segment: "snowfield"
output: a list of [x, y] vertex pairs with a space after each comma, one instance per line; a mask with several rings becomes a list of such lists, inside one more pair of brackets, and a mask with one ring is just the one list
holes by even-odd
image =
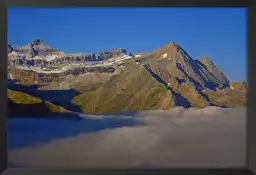
[[[63, 65], [60, 69], [50, 70], [45, 69], [47, 68], [42, 68], [34, 66], [25, 66], [15, 65], [15, 68], [20, 69], [26, 70], [30, 70], [34, 71], [38, 73], [43, 73], [47, 74], [54, 73], [62, 73], [69, 70], [76, 68], [91, 67], [107, 67], [122, 63], [122, 61], [132, 58], [132, 57], [128, 55], [124, 55], [124, 56], [112, 58], [108, 60], [104, 61], [90, 61], [83, 63], [74, 63], [64, 66]], [[52, 56], [45, 58], [49, 60], [51, 59], [55, 56], [54, 55]], [[34, 57], [37, 59], [41, 59], [43, 57]]]
[[53, 54], [55, 55], [41, 56], [36, 56], [32, 59], [36, 60], [39, 59], [40, 60], [51, 61], [59, 57], [58, 56], [57, 54]]

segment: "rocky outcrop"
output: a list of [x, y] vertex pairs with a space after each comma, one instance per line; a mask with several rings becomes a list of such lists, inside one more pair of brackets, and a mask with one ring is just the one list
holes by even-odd
[[122, 48], [117, 48], [119, 49], [114, 50], [111, 52], [113, 56], [113, 57], [127, 54], [127, 50]]
[[8, 45], [7, 48], [7, 52], [8, 54], [12, 52], [13, 51], [13, 47], [10, 45]]
[[115, 50], [114, 50], [110, 52], [100, 52], [99, 56], [99, 60], [106, 60], [110, 58], [121, 56], [126, 55], [128, 54], [126, 49], [120, 48]]
[[106, 60], [112, 57], [114, 55], [110, 52], [100, 52], [99, 59], [102, 60]]

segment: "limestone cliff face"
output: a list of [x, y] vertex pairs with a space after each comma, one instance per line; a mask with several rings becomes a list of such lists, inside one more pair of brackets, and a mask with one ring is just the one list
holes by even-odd
[[30, 70], [17, 69], [9, 66], [8, 71], [8, 73], [12, 75], [14, 79], [23, 84], [41, 84], [55, 82], [61, 82], [67, 77], [65, 76], [71, 75], [78, 76], [85, 73], [91, 73], [89, 72], [100, 73], [112, 73], [116, 70], [114, 68], [110, 67], [92, 67], [76, 68], [68, 70], [62, 73], [48, 73], [46, 74], [42, 73], [38, 73], [34, 71]]
[[22, 65], [50, 67], [55, 66], [60, 66], [70, 64], [75, 62], [76, 63], [83, 63], [87, 61], [99, 61], [106, 60], [110, 58], [121, 56], [128, 54], [126, 50], [121, 48], [108, 52], [105, 51], [98, 54], [96, 53], [82, 53], [68, 54], [58, 49], [52, 48], [44, 43], [41, 39], [37, 39], [24, 46], [16, 46], [8, 45], [8, 64], [11, 65], [18, 65], [22, 66]]

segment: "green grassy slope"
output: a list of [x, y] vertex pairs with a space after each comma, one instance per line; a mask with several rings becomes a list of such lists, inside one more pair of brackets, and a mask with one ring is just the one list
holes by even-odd
[[104, 84], [96, 90], [89, 91], [82, 94], [78, 96], [73, 99], [73, 103], [77, 104], [81, 106], [84, 112], [91, 113], [102, 113], [115, 112], [127, 110], [135, 110], [158, 109], [166, 109], [175, 106], [174, 98], [169, 90], [167, 89], [150, 75], [150, 74], [143, 66], [132, 63], [127, 63], [125, 70], [120, 75], [112, 77], [110, 81]]
[[29, 95], [28, 94], [16, 91], [13, 91], [8, 89], [7, 92], [7, 94], [9, 102], [9, 116], [27, 116], [44, 115], [53, 113], [68, 112], [70, 112], [62, 107], [61, 107], [47, 101], [43, 101], [39, 98]]

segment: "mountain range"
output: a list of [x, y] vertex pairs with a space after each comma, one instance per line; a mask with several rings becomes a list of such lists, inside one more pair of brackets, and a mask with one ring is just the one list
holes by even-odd
[[[232, 108], [245, 106], [247, 85], [244, 81], [234, 82], [230, 82], [221, 69], [211, 61], [210, 57], [204, 56], [198, 59], [193, 59], [181, 46], [174, 42], [171, 42], [150, 52], [134, 55], [126, 49], [120, 48], [110, 51], [104, 51], [97, 53], [66, 53], [58, 49], [52, 48], [39, 39], [37, 39], [24, 46], [16, 46], [8, 45], [8, 98], [12, 107], [10, 111], [19, 109], [22, 104], [23, 114], [16, 113], [12, 115], [26, 115], [25, 106], [36, 109], [33, 105], [43, 105], [47, 106], [50, 112], [81, 112], [95, 114], [112, 113], [124, 111], [144, 110], [153, 109], [168, 109], [177, 106], [202, 108], [208, 106], [215, 106]], [[73, 95], [67, 95], [72, 91], [78, 92]], [[39, 114], [45, 108], [40, 109], [36, 112]], [[61, 95], [57, 95], [61, 91], [66, 92]], [[47, 95], [46, 92], [55, 95]], [[78, 106], [74, 109], [70, 106]], [[65, 94], [70, 97], [64, 98]]]

